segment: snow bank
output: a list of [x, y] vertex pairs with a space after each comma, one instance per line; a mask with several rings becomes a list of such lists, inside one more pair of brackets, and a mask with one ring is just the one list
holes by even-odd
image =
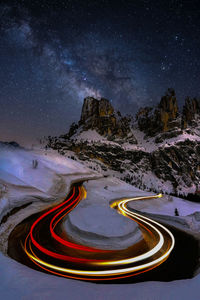
[[[53, 201], [61, 202], [68, 192], [72, 180], [92, 178], [98, 175], [75, 161], [61, 156], [52, 150], [50, 151], [39, 150], [35, 151], [27, 151], [23, 149], [0, 144], [0, 225], [0, 248], [5, 254], [7, 250], [7, 240], [10, 233], [17, 224], [30, 215], [48, 207]], [[16, 213], [8, 217], [7, 222], [3, 221], [3, 216], [7, 215], [16, 207], [20, 207], [25, 204], [29, 205], [25, 208], [20, 210]], [[37, 161], [38, 165], [35, 169], [33, 166], [33, 161]]]
[[[195, 212], [200, 212], [200, 203], [196, 203], [179, 198], [166, 195], [161, 198], [153, 199], [149, 200], [137, 201], [130, 202], [129, 206], [134, 209], [149, 213], [166, 215], [173, 216], [175, 215], [175, 208], [177, 208], [180, 217], [181, 216], [186, 216], [194, 213]], [[147, 193], [145, 194], [151, 194], [149, 193], [145, 192]]]
[[70, 235], [76, 240], [88, 245], [101, 247], [105, 249], [123, 249], [132, 245], [142, 239], [142, 235], [137, 224], [133, 221], [119, 214], [109, 206], [110, 201], [121, 198], [141, 194], [145, 194], [140, 190], [130, 185], [129, 185], [118, 179], [113, 177], [108, 177], [104, 178], [101, 178], [97, 180], [91, 180], [84, 183], [84, 185], [87, 191], [87, 198], [81, 201], [78, 206], [74, 209], [66, 219], [64, 225], [67, 232]]
[[105, 206], [100, 205], [96, 204], [95, 205], [91, 204], [90, 206], [83, 207], [73, 211], [70, 215], [71, 222], [79, 228], [84, 230], [89, 231], [108, 237], [122, 236], [132, 231], [136, 226], [134, 222], [130, 222], [126, 217], [126, 219], [121, 215], [120, 215], [113, 209], [109, 209]]
[[149, 300], [153, 299], [160, 300], [186, 300], [190, 299], [195, 300], [199, 300], [200, 275], [199, 275], [192, 279], [169, 282], [143, 282], [135, 284], [98, 284], [67, 279], [39, 272], [22, 265], [4, 256], [0, 253], [1, 271], [1, 280], [0, 291], [1, 299], [12, 300], [22, 300], [20, 299], [28, 300], [43, 299], [48, 300], [59, 299], [72, 299], [81, 300], [85, 298], [89, 300], [97, 299], [95, 300], [113, 300], [111, 299], [120, 300], [128, 299], [139, 300]]
[[64, 223], [66, 231], [75, 239], [82, 242], [84, 244], [99, 247], [103, 249], [123, 249], [128, 247], [132, 245], [142, 239], [142, 235], [137, 224], [129, 219], [123, 216], [118, 214], [118, 212], [113, 209], [109, 208], [109, 198], [106, 205], [98, 204], [92, 204], [92, 200], [90, 205], [86, 204], [86, 206], [78, 207], [71, 212], [68, 217], [67, 221]]
[[97, 132], [96, 130], [91, 130], [91, 129], [89, 130], [80, 132], [80, 133], [74, 135], [73, 138], [73, 139], [77, 139], [77, 141], [90, 141], [88, 142], [95, 141], [101, 141], [106, 140], [104, 141], [108, 140], [102, 136], [98, 133]]
[[[52, 186], [59, 174], [71, 174], [77, 171], [80, 172], [85, 173], [89, 171], [78, 163], [70, 159], [67, 160], [63, 157], [57, 154], [52, 151], [48, 151], [48, 155], [45, 155], [44, 151], [42, 152], [35, 153], [32, 151], [27, 151], [20, 149], [15, 149], [8, 147], [0, 147], [0, 176], [2, 179], [2, 172], [6, 176], [10, 175], [10, 179], [3, 177], [10, 182], [12, 176], [12, 183], [18, 184], [19, 180], [23, 182], [27, 185], [34, 187], [43, 192], [48, 192]], [[34, 160], [38, 162], [38, 166], [35, 168], [33, 168], [33, 162]]]

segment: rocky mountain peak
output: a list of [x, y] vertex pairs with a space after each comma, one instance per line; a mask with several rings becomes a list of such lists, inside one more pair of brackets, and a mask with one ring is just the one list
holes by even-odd
[[175, 92], [173, 89], [168, 89], [166, 93], [161, 99], [160, 103], [154, 108], [150, 107], [147, 107], [140, 109], [136, 116], [136, 119], [138, 123], [139, 129], [143, 131], [149, 136], [153, 136], [157, 134], [158, 133], [163, 133], [171, 130], [178, 126], [179, 128], [179, 124], [180, 120], [178, 118], [178, 107]]
[[111, 104], [110, 101], [104, 98], [102, 98], [99, 100], [96, 99], [92, 97], [86, 97], [84, 100], [80, 121], [80, 124], [84, 124], [87, 121], [92, 118], [93, 120], [98, 118], [101, 117], [108, 117], [114, 114], [114, 109]]
[[183, 107], [182, 120], [182, 126], [184, 129], [189, 126], [187, 125], [192, 125], [194, 122], [197, 116], [200, 115], [200, 101], [195, 98], [191, 99], [192, 98], [187, 97], [185, 101], [185, 103]]
[[176, 92], [172, 89], [168, 89], [165, 96], [162, 97], [158, 107], [160, 111], [160, 120], [162, 124], [162, 131], [167, 131], [174, 127], [172, 123], [171, 122], [175, 120], [178, 116], [178, 108], [177, 101], [175, 93]]
[[110, 139], [120, 139], [127, 138], [131, 141], [135, 143], [136, 141], [131, 131], [130, 123], [130, 119], [127, 117], [122, 117], [120, 113], [116, 113], [114, 109], [109, 100], [102, 98], [98, 100], [92, 97], [86, 97], [83, 104], [80, 121], [79, 121], [77, 129], [81, 127], [81, 131], [86, 131], [90, 129], [95, 130], [101, 135], [109, 138]]

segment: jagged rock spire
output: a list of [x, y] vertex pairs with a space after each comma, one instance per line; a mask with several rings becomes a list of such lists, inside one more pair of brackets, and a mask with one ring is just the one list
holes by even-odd
[[168, 89], [165, 95], [161, 99], [160, 103], [153, 109], [152, 107], [147, 107], [140, 109], [136, 116], [136, 119], [138, 122], [139, 129], [145, 132], [148, 136], [153, 136], [157, 133], [161, 132], [165, 132], [173, 129], [178, 126], [179, 126], [179, 120], [177, 120], [178, 114], [178, 107], [175, 92], [173, 89]]
[[101, 135], [106, 136], [110, 138], [125, 138], [128, 136], [136, 141], [131, 132], [130, 122], [129, 118], [120, 116], [122, 115], [116, 112], [108, 99], [102, 98], [99, 100], [92, 97], [86, 97], [83, 104], [80, 121], [79, 122], [79, 126], [82, 126], [82, 130], [94, 129]]
[[191, 125], [195, 119], [196, 116], [199, 115], [200, 115], [200, 101], [195, 98], [191, 99], [192, 98], [187, 97], [185, 101], [185, 103], [183, 107], [182, 120], [182, 127], [185, 128], [189, 125]]

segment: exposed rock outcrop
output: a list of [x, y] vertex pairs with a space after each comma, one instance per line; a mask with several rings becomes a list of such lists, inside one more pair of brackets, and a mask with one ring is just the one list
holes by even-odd
[[175, 92], [173, 89], [168, 89], [165, 96], [162, 97], [160, 102], [157, 106], [157, 107], [153, 109], [152, 107], [147, 107], [140, 109], [136, 116], [136, 118], [140, 130], [145, 132], [147, 136], [153, 136], [157, 134], [158, 133], [166, 132], [175, 129], [176, 127], [180, 127], [180, 119], [178, 119], [178, 107]]
[[189, 126], [195, 124], [195, 118], [196, 120], [199, 116], [200, 118], [200, 101], [195, 98], [191, 99], [192, 98], [187, 97], [185, 101], [185, 103], [183, 107], [182, 118], [182, 128], [184, 128], [184, 129]]
[[129, 142], [136, 143], [136, 140], [133, 135], [131, 131], [130, 120], [128, 117], [122, 117], [120, 113], [116, 113], [114, 109], [109, 100], [102, 98], [98, 100], [92, 97], [86, 97], [84, 101], [80, 120], [78, 124], [73, 123], [68, 134], [69, 138], [73, 136], [80, 127], [80, 131], [86, 131], [90, 129], [95, 130], [101, 135], [106, 137], [109, 139], [128, 139]]
[[177, 125], [175, 124], [174, 123], [174, 119], [175, 121], [178, 115], [178, 108], [177, 101], [175, 93], [176, 92], [172, 89], [168, 89], [168, 90], [165, 96], [162, 97], [158, 107], [160, 111], [160, 118], [162, 125], [162, 131], [166, 132], [167, 131], [174, 128]]

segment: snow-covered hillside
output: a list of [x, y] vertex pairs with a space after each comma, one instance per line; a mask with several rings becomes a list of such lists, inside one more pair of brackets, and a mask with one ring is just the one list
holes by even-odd
[[53, 138], [48, 142], [48, 146], [69, 157], [76, 157], [76, 159], [83, 162], [85, 166], [95, 169], [105, 175], [115, 174], [115, 176], [142, 189], [149, 191], [154, 191], [166, 193], [172, 193], [178, 195], [186, 195], [189, 193], [195, 193], [198, 188], [200, 178], [199, 165], [200, 134], [190, 133], [186, 130], [180, 135], [155, 144], [154, 138], [145, 139], [143, 134], [136, 129], [132, 131], [137, 137], [138, 144], [131, 144], [127, 141], [122, 141], [110, 140], [100, 136], [95, 130], [91, 130], [80, 132], [75, 135], [68, 140], [64, 138]]
[[[62, 201], [67, 192], [72, 181], [80, 179], [89, 180], [83, 184], [87, 191], [87, 198], [81, 201], [72, 213], [71, 222], [79, 228], [79, 238], [65, 223], [66, 228], [73, 238], [81, 240], [81, 231], [86, 230], [100, 235], [103, 242], [103, 236], [114, 238], [120, 236], [122, 240], [128, 234], [128, 239], [122, 242], [123, 248], [131, 243], [130, 234], [134, 234], [137, 227], [124, 217], [113, 212], [109, 205], [110, 201], [119, 198], [153, 194], [145, 192], [114, 177], [103, 177], [98, 173], [73, 160], [60, 155], [56, 151], [50, 150], [46, 151], [42, 150], [29, 151], [15, 147], [0, 145], [0, 185], [1, 189], [0, 198], [0, 244], [1, 248], [0, 259], [0, 269], [1, 279], [0, 292], [2, 299], [54, 299], [58, 297], [69, 297], [73, 299], [83, 299], [83, 294], [87, 295], [87, 299], [124, 299], [133, 295], [132, 299], [151, 299], [164, 299], [190, 299], [197, 300], [200, 281], [199, 275], [190, 280], [182, 280], [174, 282], [149, 282], [125, 285], [109, 285], [88, 283], [61, 278], [39, 272], [20, 264], [6, 256], [7, 243], [8, 235], [15, 226], [25, 218], [30, 215], [52, 205], [53, 203]], [[180, 215], [184, 216], [199, 210], [199, 205], [180, 199], [163, 197], [159, 201], [155, 200], [132, 203], [133, 208], [159, 214], [167, 214], [169, 219], [174, 213], [174, 207], [178, 208]], [[14, 207], [20, 207], [25, 204], [29, 205], [11, 213]], [[82, 241], [92, 245], [92, 241], [83, 237]], [[98, 209], [95, 219], [93, 213]], [[118, 232], [112, 225], [119, 228]], [[32, 162], [37, 160], [37, 166]], [[101, 220], [106, 223], [101, 226]], [[187, 219], [191, 222], [191, 216]], [[98, 225], [93, 221], [97, 221]]]
[[[69, 190], [70, 185], [73, 180], [84, 178], [86, 179], [98, 175], [96, 174], [79, 163], [70, 159], [66, 159], [52, 151], [29, 151], [11, 146], [5, 145], [1, 145], [0, 150], [0, 234], [0, 247], [2, 251], [6, 252], [7, 246], [7, 239], [9, 234], [16, 225], [26, 217], [47, 207], [53, 202], [60, 201], [65, 197]], [[12, 208], [24, 206], [22, 205], [27, 205], [27, 207], [18, 211], [16, 214], [12, 214]], [[6, 223], [3, 218], [5, 216], [8, 216]], [[35, 161], [37, 162], [37, 167], [33, 166]]]

